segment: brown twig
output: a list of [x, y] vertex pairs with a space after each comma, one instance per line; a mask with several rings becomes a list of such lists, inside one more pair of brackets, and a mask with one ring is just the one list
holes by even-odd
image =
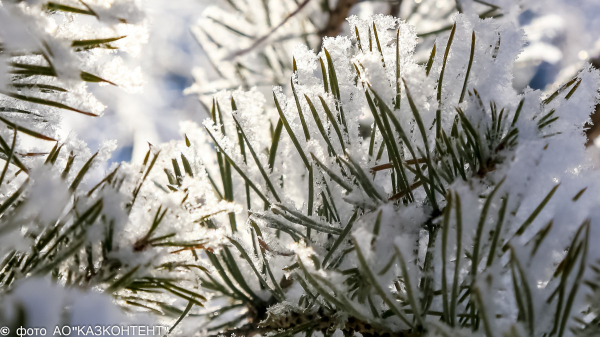
[[[408, 194], [406, 191], [402, 191], [390, 197], [389, 200], [390, 201], [398, 200], [402, 198]], [[410, 191], [414, 191], [417, 188], [421, 186], [422, 186], [423, 182], [420, 180], [410, 186]]]
[[402, 0], [397, 1], [399, 2], [391, 3], [390, 6], [389, 15], [395, 16], [396, 17], [400, 17], [400, 11], [402, 3]]
[[272, 28], [269, 32], [257, 39], [248, 47], [237, 51], [231, 54], [224, 59], [227, 60], [231, 60], [237, 57], [245, 54], [249, 52], [264, 42], [290, 19], [299, 13], [311, 0], [306, 0], [298, 5], [297, 9], [284, 18], [278, 25]]
[[[339, 0], [335, 8], [329, 11], [329, 17], [327, 23], [324, 28], [319, 31], [320, 39], [327, 36], [331, 37], [336, 36], [341, 32], [342, 25], [345, 21], [352, 6], [359, 2], [359, 0]], [[291, 13], [281, 21], [278, 25], [273, 27], [269, 32], [255, 40], [249, 47], [239, 50], [228, 55], [225, 59], [229, 61], [234, 59], [251, 51], [265, 42], [281, 27], [290, 19], [299, 13], [311, 0], [305, 0]]]
[[335, 8], [329, 12], [329, 16], [328, 21], [326, 25], [319, 33], [321, 38], [326, 36], [331, 37], [336, 36], [340, 33], [342, 25], [345, 21], [352, 6], [356, 4], [359, 0], [339, 0]]
[[[371, 173], [372, 173], [393, 168], [393, 163], [390, 162], [388, 163], [383, 164], [370, 168]], [[422, 158], [417, 158], [419, 159], [412, 159], [406, 160], [406, 164], [411, 165], [419, 164], [423, 164], [427, 162], [426, 159]]]

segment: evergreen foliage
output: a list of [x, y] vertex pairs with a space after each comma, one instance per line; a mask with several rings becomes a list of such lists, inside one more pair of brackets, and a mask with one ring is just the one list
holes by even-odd
[[[418, 55], [419, 37], [414, 26], [392, 16], [348, 17], [351, 36], [324, 37], [308, 43], [323, 48], [318, 53], [300, 43], [287, 58], [288, 45], [275, 43], [264, 48], [250, 44], [244, 58], [262, 57], [257, 71], [226, 56], [221, 89], [242, 88], [215, 92], [202, 127], [194, 122], [181, 123], [182, 140], [151, 146], [142, 163], [114, 164], [95, 186], [84, 183], [100, 162], [106, 161], [114, 145], [109, 142], [94, 155], [75, 139], [59, 142], [46, 132], [57, 130], [58, 114], [66, 109], [84, 113], [93, 98], [71, 99], [86, 82], [115, 83], [87, 69], [99, 49], [112, 51], [120, 36], [71, 41], [66, 52], [64, 38], [27, 27], [23, 31], [36, 37], [25, 47], [2, 36], [2, 55], [9, 59], [8, 82], [3, 86], [1, 148], [4, 168], [0, 177], [0, 288], [4, 303], [0, 310], [0, 323], [9, 327], [77, 324], [78, 288], [98, 296], [104, 315], [119, 311], [104, 301], [108, 297], [134, 317], [114, 316], [110, 319], [169, 323], [172, 333], [244, 336], [339, 335], [373, 337], [410, 336], [593, 336], [600, 333], [600, 250], [592, 244], [598, 234], [598, 175], [586, 154], [583, 128], [599, 98], [600, 72], [588, 65], [550, 94], [528, 89], [521, 93], [512, 88], [513, 65], [524, 44], [523, 32], [510, 20], [500, 20], [500, 6], [477, 0], [477, 8], [456, 6], [452, 24], [426, 35], [434, 38], [424, 60]], [[111, 25], [143, 23], [129, 2], [115, 2], [113, 17], [88, 3], [43, 2], [36, 7], [43, 15], [89, 16]], [[24, 135], [56, 143], [49, 153], [20, 152]], [[206, 17], [215, 24], [256, 42], [257, 32], [239, 29], [236, 22], [209, 16], [219, 11], [211, 9]], [[56, 292], [55, 298], [36, 307], [26, 300], [35, 287]], [[303, 32], [299, 39], [321, 34], [318, 17], [309, 29], [302, 25], [307, 16], [284, 28]], [[267, 100], [256, 86], [263, 82], [285, 85], [290, 77], [290, 87], [274, 87]], [[201, 23], [195, 32], [203, 42], [219, 43]], [[237, 8], [241, 1], [228, 1], [252, 22], [255, 7]], [[7, 3], [0, 12], [11, 10], [28, 12], [25, 3]], [[54, 313], [43, 322], [32, 321], [36, 310]], [[266, 17], [267, 27], [275, 32], [274, 17]], [[200, 84], [191, 90], [206, 96]], [[243, 72], [255, 73], [250, 83]]]

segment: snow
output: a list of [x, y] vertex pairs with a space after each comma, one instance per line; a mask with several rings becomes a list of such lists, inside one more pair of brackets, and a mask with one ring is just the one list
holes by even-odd
[[[193, 71], [196, 81], [185, 93], [197, 94], [210, 111], [213, 103], [217, 118], [205, 114], [183, 123], [166, 109], [169, 98], [162, 99], [157, 72], [143, 79], [150, 65], [135, 66], [131, 56], [144, 57], [150, 22], [136, 1], [91, 1], [89, 18], [44, 11], [44, 0], [0, 6], [0, 38], [7, 51], [27, 50], [31, 53], [0, 58], [0, 89], [13, 90], [16, 85], [61, 85], [69, 91], [53, 94], [24, 86], [18, 93], [63, 104], [98, 115], [106, 108], [80, 78], [80, 70], [95, 74], [146, 100], [112, 98], [120, 117], [136, 127], [133, 162], [109, 164], [118, 142], [105, 139], [119, 133], [119, 123], [105, 127], [108, 132], [87, 145], [91, 135], [71, 132], [60, 109], [2, 96], [1, 107], [34, 111], [35, 115], [6, 110], [7, 121], [57, 139], [61, 150], [53, 164], [35, 152], [48, 152], [55, 142], [39, 143], [20, 132], [15, 145], [28, 173], [8, 165], [0, 190], [2, 205], [23, 186], [22, 198], [0, 217], [0, 253], [17, 266], [9, 278], [2, 269], [4, 321], [13, 321], [20, 302], [35, 326], [57, 325], [67, 301], [73, 323], [86, 324], [169, 321], [178, 317], [141, 315], [150, 311], [130, 306], [132, 299], [163, 313], [187, 306], [189, 298], [175, 291], [155, 293], [112, 288], [128, 271], [139, 284], [169, 282], [206, 298], [206, 307], [232, 304], [245, 295], [269, 302], [271, 292], [262, 288], [253, 267], [273, 290], [281, 286], [283, 274], [293, 281], [282, 291], [286, 301], [274, 301], [263, 307], [275, 319], [305, 309], [325, 308], [340, 329], [352, 315], [394, 332], [412, 325], [439, 333], [469, 335], [467, 330], [440, 324], [437, 315], [415, 316], [416, 311], [445, 312], [447, 303], [430, 291], [439, 289], [443, 272], [465, 298], [453, 308], [455, 314], [478, 307], [482, 321], [479, 335], [527, 334], [530, 328], [517, 313], [521, 297], [519, 285], [528, 285], [533, 300], [535, 331], [541, 335], [553, 330], [554, 312], [546, 302], [560, 283], [568, 290], [593, 277], [593, 269], [577, 269], [600, 258], [600, 248], [586, 243], [599, 235], [598, 173], [585, 148], [584, 127], [599, 100], [600, 72], [589, 65], [581, 66], [566, 89], [553, 97], [551, 91], [513, 89], [515, 64], [543, 60], [566, 69], [577, 65], [572, 50], [593, 52], [591, 36], [557, 45], [550, 40], [562, 32], [568, 36], [595, 26], [589, 16], [568, 6], [565, 1], [553, 0], [554, 9], [532, 0], [527, 5], [540, 16], [527, 25], [520, 24], [516, 0], [489, 1], [507, 10], [503, 19], [479, 19], [480, 4], [464, 1], [462, 12], [443, 19], [456, 25], [450, 46], [448, 32], [431, 39], [420, 38], [416, 33], [444, 22], [435, 16], [452, 8], [450, 1], [425, 2], [407, 21], [382, 14], [349, 16], [349, 34], [324, 38], [318, 53], [317, 28], [325, 18], [314, 1], [297, 15], [315, 20], [310, 26], [295, 18], [271, 35], [273, 24], [296, 6], [293, 1], [270, 2], [273, 17], [266, 17], [262, 1], [235, 1], [243, 11], [233, 13], [222, 6], [209, 6], [192, 30], [215, 67]], [[573, 294], [571, 315], [598, 315], [598, 290], [582, 286]], [[113, 44], [121, 50], [73, 51], [71, 40], [129, 35]], [[7, 75], [15, 66], [7, 62], [54, 68], [56, 76], [21, 78]], [[381, 159], [375, 158], [384, 138], [380, 124], [370, 126], [376, 141], [373, 155], [369, 154], [370, 133], [363, 137], [360, 130], [376, 118], [397, 148], [384, 147]], [[43, 259], [68, 255], [53, 268], [27, 265], [32, 252]], [[372, 167], [392, 161], [398, 154], [407, 176], [387, 169], [374, 173]], [[281, 117], [273, 102], [277, 101], [287, 124], [281, 131], [277, 151], [272, 151], [274, 129]], [[455, 163], [443, 149], [459, 154], [465, 179], [451, 165], [449, 176], [440, 162]], [[441, 226], [449, 225], [446, 270], [442, 271]], [[568, 18], [585, 18], [575, 25], [551, 25], [564, 9]], [[379, 318], [392, 302], [408, 317]], [[422, 56], [434, 43], [437, 51], [428, 74]], [[554, 275], [563, 258], [574, 255], [573, 269]], [[207, 318], [189, 319], [182, 332], [206, 326]], [[226, 285], [224, 292], [202, 286], [207, 279]], [[179, 138], [161, 142], [160, 129], [167, 128]], [[348, 275], [355, 273], [363, 284], [359, 290], [351, 288]], [[437, 123], [451, 141], [442, 145], [435, 133]], [[317, 294], [323, 295], [308, 308], [296, 303]], [[44, 235], [55, 231], [58, 236], [37, 249]], [[90, 148], [99, 148], [86, 176], [80, 176], [94, 152]], [[5, 128], [0, 133], [10, 146], [14, 130]], [[489, 203], [487, 217], [479, 219], [494, 188], [501, 184]], [[240, 324], [252, 321], [258, 313], [251, 307]], [[369, 304], [350, 294], [356, 291], [367, 291]], [[546, 228], [551, 228], [534, 255], [534, 247]], [[231, 242], [239, 244], [251, 261], [240, 255]], [[515, 274], [516, 262], [527, 272], [525, 276]], [[516, 131], [516, 142], [501, 142]], [[500, 239], [492, 252], [492, 239], [497, 233]], [[51, 272], [54, 279], [31, 276]], [[267, 36], [259, 46], [252, 45], [259, 36]], [[597, 8], [593, 2], [586, 2], [584, 10]], [[479, 249], [478, 261], [472, 261], [474, 249]], [[289, 35], [304, 30], [306, 38]], [[115, 172], [110, 181], [101, 181], [110, 172]], [[120, 307], [136, 313], [126, 317]], [[403, 4], [401, 14], [414, 6]], [[298, 155], [298, 145], [309, 165]], [[290, 72], [293, 59], [298, 71]]]

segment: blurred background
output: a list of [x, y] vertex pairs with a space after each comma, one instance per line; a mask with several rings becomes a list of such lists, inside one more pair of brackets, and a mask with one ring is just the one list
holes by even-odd
[[[522, 28], [527, 36], [523, 52], [515, 64], [514, 88], [521, 91], [528, 87], [548, 91], [570, 78], [588, 62], [600, 67], [600, 0], [551, 0], [529, 1], [529, 8], [522, 8], [516, 0], [483, 1], [479, 0], [406, 0], [402, 1], [316, 0], [261, 0], [265, 8], [239, 8], [230, 0], [144, 0], [143, 5], [147, 12], [149, 37], [140, 54], [135, 57], [122, 55], [130, 68], [140, 67], [144, 77], [144, 84], [139, 92], [131, 93], [118, 88], [105, 86], [92, 89], [98, 98], [107, 106], [103, 116], [95, 120], [78, 114], [68, 114], [63, 122], [66, 130], [72, 130], [94, 150], [103, 140], [116, 139], [119, 146], [110, 161], [140, 161], [148, 148], [148, 143], [154, 144], [180, 138], [179, 123], [186, 120], [193, 120], [199, 123], [208, 116], [204, 103], [215, 90], [256, 87], [269, 91], [274, 84], [285, 84], [291, 73], [291, 56], [283, 53], [299, 43], [308, 43], [312, 49], [318, 49], [321, 37], [349, 33], [344, 18], [351, 14], [363, 17], [378, 13], [398, 16], [416, 25], [422, 51], [429, 51], [434, 41], [429, 32], [447, 32], [451, 17], [459, 8], [465, 12], [474, 12], [481, 17], [495, 17], [514, 22]], [[256, 69], [245, 66], [262, 54], [268, 67]], [[218, 41], [222, 34], [232, 34], [226, 41], [237, 41], [234, 46], [221, 46]], [[252, 21], [253, 16], [269, 13], [273, 13], [263, 25]], [[592, 127], [588, 130], [590, 146], [600, 133], [600, 129]], [[231, 59], [232, 52], [245, 49], [252, 49], [240, 57]], [[279, 66], [275, 68], [269, 60], [273, 53], [278, 54]], [[303, 34], [293, 37], [289, 32], [302, 28]], [[600, 112], [591, 118], [600, 125]], [[278, 52], [279, 43], [283, 51]]]
[[114, 139], [118, 140], [118, 147], [110, 161], [131, 161], [135, 147], [147, 152], [148, 142], [156, 144], [173, 139], [179, 138], [178, 127], [179, 122], [191, 119], [201, 121], [206, 115], [199, 103], [197, 96], [183, 94], [184, 89], [193, 84], [192, 71], [193, 67], [207, 64], [205, 55], [190, 31], [190, 27], [196, 22], [209, 2], [200, 0], [178, 0], [174, 1], [148, 0], [143, 3], [148, 18], [149, 38], [136, 58], [126, 54], [121, 55], [131, 70], [140, 67], [144, 78], [144, 84], [139, 92], [127, 92], [119, 88], [111, 86], [96, 87], [93, 92], [107, 107], [102, 117], [93, 119], [79, 114], [67, 114], [64, 121], [65, 129], [75, 131], [81, 139], [87, 142], [91, 149], [96, 149], [103, 140]]

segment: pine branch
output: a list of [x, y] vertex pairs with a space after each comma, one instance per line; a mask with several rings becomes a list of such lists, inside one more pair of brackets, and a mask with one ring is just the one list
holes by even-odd
[[374, 323], [366, 322], [351, 316], [346, 318], [344, 323], [340, 323], [335, 313], [325, 313], [322, 309], [317, 312], [312, 313], [291, 311], [283, 316], [275, 319], [271, 317], [266, 317], [264, 321], [257, 323], [247, 323], [239, 327], [229, 329], [217, 334], [207, 336], [212, 337], [224, 336], [229, 337], [234, 336], [254, 336], [258, 334], [263, 335], [273, 333], [278, 336], [293, 335], [300, 332], [319, 331], [325, 335], [329, 335], [337, 329], [341, 330], [345, 336], [351, 336], [355, 333], [359, 333], [366, 337], [418, 337], [423, 336], [422, 332], [410, 330], [394, 331], [378, 326]]

